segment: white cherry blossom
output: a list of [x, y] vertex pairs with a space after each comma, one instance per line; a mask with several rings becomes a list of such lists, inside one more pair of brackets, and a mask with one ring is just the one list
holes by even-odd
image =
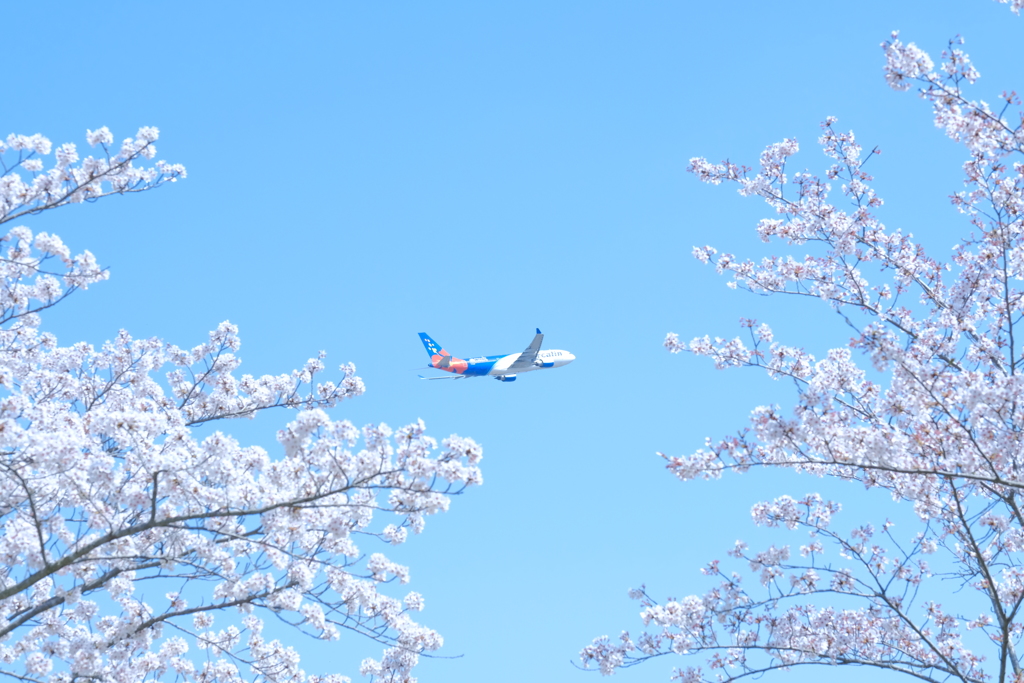
[[[835, 118], [825, 119], [818, 142], [830, 163], [822, 176], [794, 170], [795, 140], [767, 147], [757, 169], [693, 158], [688, 169], [706, 184], [735, 183], [740, 194], [761, 196], [775, 213], [755, 226], [760, 240], [799, 249], [797, 254], [749, 261], [707, 246], [693, 248], [695, 258], [730, 276], [733, 287], [765, 295], [793, 295], [840, 314], [851, 328], [852, 341], [820, 358], [778, 339], [769, 327], [752, 320], [740, 321], [746, 333], [733, 339], [705, 336], [687, 342], [669, 333], [666, 349], [709, 357], [717, 368], [756, 367], [796, 385], [796, 405], [791, 412], [772, 405], [754, 409], [748, 429], [685, 456], [663, 455], [669, 470], [683, 480], [716, 478], [731, 470], [783, 467], [879, 489], [912, 506], [919, 528], [899, 535], [891, 523], [836, 526], [841, 506], [818, 495], [783, 496], [753, 506], [754, 523], [808, 534], [801, 545], [752, 550], [740, 540], [728, 554], [745, 574], [712, 561], [702, 572], [717, 584], [703, 594], [657, 602], [643, 587], [629, 592], [641, 605], [641, 632], [599, 637], [581, 651], [582, 663], [608, 674], [664, 654], [689, 658], [671, 677], [685, 682], [728, 681], [807, 664], [871, 666], [925, 681], [1023, 681], [1024, 591], [1024, 335], [1024, 120], [1016, 94], [1005, 93], [997, 107], [968, 97], [966, 89], [980, 77], [957, 40], [951, 40], [938, 69], [926, 53], [894, 32], [884, 45], [886, 80], [897, 91], [915, 88], [932, 106], [936, 125], [966, 149], [965, 189], [951, 199], [970, 224], [948, 263], [932, 256], [908, 232], [885, 226], [876, 215], [882, 204], [865, 169], [876, 148], [865, 154], [853, 133], [839, 129]], [[941, 603], [953, 588], [982, 612], [963, 613]]]
[[[365, 390], [351, 363], [328, 375], [323, 351], [292, 372], [257, 377], [240, 372], [238, 329], [225, 321], [197, 345], [181, 347], [156, 339], [135, 339], [125, 330], [98, 348], [83, 342], [64, 344], [41, 327], [46, 309], [109, 277], [90, 252], [74, 253], [59, 237], [17, 225], [0, 238], [0, 564], [0, 671], [28, 683], [138, 683], [145, 681], [343, 683], [342, 671], [306, 674], [294, 647], [263, 635], [263, 621], [268, 615], [303, 633], [332, 641], [352, 631], [385, 646], [378, 660], [366, 659], [360, 668], [374, 680], [410, 682], [418, 657], [441, 648], [442, 636], [410, 618], [425, 605], [418, 592], [393, 598], [385, 584], [410, 582], [410, 570], [378, 551], [423, 531], [427, 516], [448, 510], [450, 497], [481, 481], [479, 445], [457, 435], [438, 443], [419, 421], [395, 430], [382, 423], [358, 428], [326, 411]], [[45, 172], [40, 160], [53, 146], [43, 136], [10, 135], [0, 146], [0, 224], [68, 204], [149, 189], [186, 176], [183, 166], [159, 162], [148, 168], [133, 165], [154, 156], [158, 129], [145, 127], [115, 150], [107, 128], [87, 132], [87, 142], [101, 151], [80, 161], [74, 144], [57, 146], [57, 165]], [[225, 432], [223, 421], [277, 408], [295, 410], [273, 444], [245, 445]]]

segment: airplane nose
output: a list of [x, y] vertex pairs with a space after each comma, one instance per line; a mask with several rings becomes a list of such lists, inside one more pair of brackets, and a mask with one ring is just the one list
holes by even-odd
[[574, 360], [575, 360], [575, 355], [563, 350], [555, 352], [559, 355], [552, 358], [550, 367], [561, 367], [568, 364]]

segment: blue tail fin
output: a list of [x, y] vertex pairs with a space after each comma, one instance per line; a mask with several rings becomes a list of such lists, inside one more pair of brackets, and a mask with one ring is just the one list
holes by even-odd
[[435, 355], [446, 356], [450, 356], [450, 354], [445, 350], [427, 334], [420, 332], [419, 336], [428, 354], [432, 359]]

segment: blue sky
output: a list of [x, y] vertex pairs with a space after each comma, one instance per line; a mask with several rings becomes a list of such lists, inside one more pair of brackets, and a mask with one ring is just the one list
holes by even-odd
[[[926, 103], [884, 86], [880, 45], [894, 28], [937, 58], [947, 39], [959, 33], [983, 76], [974, 94], [993, 102], [1003, 89], [1022, 88], [1019, 50], [1024, 26], [1006, 7], [987, 0], [696, 3], [640, 2], [361, 3], [335, 2], [11, 4], [5, 8], [5, 87], [0, 132], [36, 133], [83, 146], [85, 129], [108, 125], [119, 139], [148, 124], [161, 128], [160, 157], [188, 166], [188, 180], [152, 193], [62, 209], [24, 222], [94, 252], [113, 277], [51, 312], [45, 323], [65, 343], [108, 340], [120, 329], [190, 347], [225, 318], [240, 326], [244, 372], [285, 372], [324, 348], [332, 364], [353, 361], [367, 384], [367, 395], [334, 409], [334, 417], [398, 426], [422, 417], [436, 438], [459, 432], [483, 444], [485, 486], [466, 494], [393, 557], [412, 566], [412, 587], [427, 598], [422, 620], [446, 636], [445, 654], [463, 657], [423, 663], [421, 681], [585, 680], [569, 663], [593, 637], [641, 625], [626, 590], [645, 581], [654, 596], [684, 596], [707, 588], [697, 569], [741, 537], [759, 543], [748, 510], [758, 500], [828, 488], [847, 504], [845, 515], [880, 515], [883, 505], [860, 490], [782, 474], [758, 473], [707, 483], [674, 481], [654, 452], [682, 454], [741, 427], [756, 404], [792, 402], [788, 387], [748, 371], [716, 372], [705, 360], [670, 355], [660, 347], [665, 334], [734, 336], [741, 315], [770, 322], [779, 340], [821, 353], [850, 336], [822, 306], [739, 294], [690, 256], [691, 246], [707, 244], [743, 255], [786, 252], [783, 245], [760, 245], [752, 229], [768, 208], [727, 188], [704, 186], [684, 170], [693, 155], [753, 164], [764, 145], [794, 136], [803, 144], [796, 164], [821, 173], [827, 164], [815, 144], [820, 121], [830, 114], [884, 154], [870, 161], [887, 224], [912, 232], [942, 257], [966, 226], [945, 199], [959, 188], [963, 152], [932, 126]], [[569, 349], [579, 360], [565, 368], [516, 381], [421, 382], [415, 376], [427, 358], [415, 334], [424, 330], [457, 355], [518, 352], [539, 327], [546, 333], [546, 347]], [[380, 650], [374, 644], [347, 638], [329, 647], [300, 642], [307, 671], [356, 674], [359, 660]], [[287, 414], [274, 412], [252, 422], [224, 425], [241, 438], [270, 447]], [[623, 681], [665, 680], [676, 661], [660, 660], [619, 675]]]

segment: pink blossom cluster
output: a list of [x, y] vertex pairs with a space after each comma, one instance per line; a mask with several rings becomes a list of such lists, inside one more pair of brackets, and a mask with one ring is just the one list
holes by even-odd
[[[658, 603], [643, 588], [630, 592], [642, 605], [643, 633], [599, 638], [580, 652], [584, 666], [595, 665], [605, 674], [666, 654], [704, 654], [705, 664], [677, 669], [672, 678], [687, 681], [729, 680], [805, 664], [873, 666], [928, 681], [1023, 681], [1024, 531], [1024, 344], [1024, 158], [1024, 119], [1015, 93], [1004, 93], [998, 108], [968, 98], [964, 90], [980, 77], [958, 40], [951, 41], [937, 68], [928, 54], [894, 34], [884, 45], [886, 81], [897, 91], [914, 87], [933, 107], [935, 124], [966, 149], [965, 190], [952, 197], [953, 206], [968, 218], [972, 232], [957, 245], [949, 263], [932, 257], [909, 233], [886, 227], [877, 216], [882, 205], [864, 165], [879, 149], [864, 154], [853, 133], [838, 130], [835, 117], [826, 119], [818, 142], [830, 163], [822, 176], [789, 169], [798, 144], [789, 139], [765, 149], [757, 171], [733, 163], [691, 159], [690, 171], [707, 184], [735, 183], [741, 195], [759, 195], [775, 212], [755, 227], [760, 240], [808, 249], [805, 255], [746, 260], [708, 246], [694, 247], [694, 258], [730, 275], [732, 286], [761, 294], [799, 296], [822, 302], [850, 326], [852, 341], [817, 358], [798, 346], [783, 345], [767, 325], [743, 319], [744, 334], [733, 339], [705, 336], [687, 342], [669, 333], [666, 349], [709, 357], [717, 367], [756, 367], [795, 384], [798, 399], [791, 413], [774, 406], [756, 407], [746, 430], [684, 456], [661, 455], [679, 479], [716, 478], [726, 471], [778, 466], [880, 489], [912, 506], [921, 529], [915, 536], [896, 538], [888, 521], [879, 530], [868, 523], [841, 531], [832, 524], [840, 505], [813, 494], [800, 499], [784, 496], [752, 507], [755, 524], [808, 532], [808, 541], [797, 549], [782, 544], [755, 553], [742, 541], [728, 554], [746, 565], [751, 586], [740, 572], [725, 572], [715, 560], [703, 572], [719, 584], [702, 595]], [[943, 607], [943, 590], [932, 587], [937, 577], [949, 578], [981, 607], [974, 615]]]
[[[452, 496], [482, 482], [479, 445], [455, 435], [438, 444], [419, 421], [395, 430], [382, 423], [361, 428], [331, 418], [326, 410], [365, 391], [353, 365], [341, 365], [339, 377], [326, 378], [323, 352], [292, 372], [258, 377], [240, 372], [238, 328], [226, 321], [194, 348], [182, 348], [157, 339], [135, 339], [125, 332], [98, 348], [83, 342], [63, 346], [40, 326], [43, 312], [77, 290], [108, 278], [89, 251], [76, 255], [57, 237], [16, 226], [0, 239], [0, 518], [0, 670], [29, 683], [67, 683], [84, 679], [117, 683], [146, 681], [343, 683], [341, 674], [307, 675], [293, 646], [263, 634], [268, 614], [311, 636], [332, 641], [348, 630], [384, 645], [382, 654], [357, 666], [371, 680], [411, 682], [419, 656], [442, 647], [442, 636], [412, 618], [425, 604], [420, 593], [392, 597], [384, 585], [408, 583], [411, 571], [370, 546], [398, 545], [424, 529], [427, 516], [447, 511]], [[45, 181], [22, 184], [12, 168], [35, 169], [33, 154], [50, 151], [45, 137], [10, 136], [3, 150], [19, 151], [19, 160], [4, 177], [1, 222], [73, 201], [150, 188], [184, 175], [184, 169], [135, 170], [131, 160], [153, 156], [157, 129], [144, 128], [117, 153], [72, 169], [73, 148], [49, 175], [62, 189], [52, 194]], [[296, 410], [271, 449], [243, 444], [211, 423], [277, 408]], [[89, 131], [89, 142], [106, 148], [113, 142], [109, 130]]]

